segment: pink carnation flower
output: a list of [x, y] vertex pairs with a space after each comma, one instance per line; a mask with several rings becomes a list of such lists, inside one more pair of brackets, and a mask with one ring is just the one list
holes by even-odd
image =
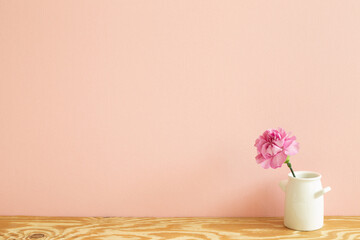
[[258, 155], [256, 157], [256, 162], [266, 169], [270, 167], [275, 169], [281, 167], [286, 160], [288, 156], [294, 155], [298, 153], [299, 148], [299, 144], [295, 141], [296, 137], [294, 136], [290, 137], [281, 127], [277, 129], [269, 129], [264, 132], [256, 141], [254, 146], [257, 148]]

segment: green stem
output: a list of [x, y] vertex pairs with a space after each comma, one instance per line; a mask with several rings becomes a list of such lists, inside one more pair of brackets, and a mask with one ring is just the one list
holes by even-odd
[[289, 156], [287, 156], [287, 158], [285, 162], [291, 171], [292, 174], [295, 179], [296, 177], [292, 168], [292, 166], [290, 162]]
[[291, 166], [291, 163], [287, 163], [288, 168], [289, 167], [294, 178], [296, 178], [296, 177], [293, 170]]

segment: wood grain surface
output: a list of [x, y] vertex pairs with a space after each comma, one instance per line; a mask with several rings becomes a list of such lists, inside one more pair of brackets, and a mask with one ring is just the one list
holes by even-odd
[[103, 218], [99, 217], [81, 218], [59, 217], [5, 217], [0, 217], [0, 240], [37, 239], [41, 240], [50, 239], [75, 239], [79, 240], [122, 239], [147, 240], [152, 239], [157, 240], [170, 239], [177, 240], [192, 239], [196, 240], [239, 239], [354, 239], [360, 239], [360, 217], [326, 217], [324, 227], [320, 230], [309, 232], [294, 231], [283, 227], [283, 218], [122, 218]]

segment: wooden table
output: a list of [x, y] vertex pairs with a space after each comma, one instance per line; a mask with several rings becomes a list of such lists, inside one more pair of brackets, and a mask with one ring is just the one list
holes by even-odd
[[326, 217], [324, 227], [318, 231], [306, 232], [294, 231], [284, 227], [282, 218], [126, 218], [122, 217], [118, 218], [110, 218], [88, 217], [84, 218], [56, 217], [5, 217], [0, 217], [0, 240], [37, 239], [43, 240], [48, 239], [54, 240], [59, 239], [93, 240], [108, 239], [160, 240], [167, 239], [179, 240], [190, 239], [208, 239], [206, 240], [227, 239], [350, 239], [360, 239], [360, 217]]

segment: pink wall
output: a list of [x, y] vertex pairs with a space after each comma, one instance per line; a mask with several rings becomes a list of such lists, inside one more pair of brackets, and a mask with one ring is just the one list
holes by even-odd
[[301, 147], [300, 153], [291, 159], [295, 170], [311, 170], [323, 173], [323, 184], [334, 188], [325, 198], [326, 215], [360, 215], [359, 160], [360, 136], [360, 1], [192, 1], [129, 1], [39, 1], [10, 1], [0, 0], [0, 215], [169, 216], [282, 216], [284, 195], [278, 187], [278, 181], [286, 177], [287, 169], [265, 170], [255, 163], [254, 139], [267, 128], [281, 126], [297, 135]]

